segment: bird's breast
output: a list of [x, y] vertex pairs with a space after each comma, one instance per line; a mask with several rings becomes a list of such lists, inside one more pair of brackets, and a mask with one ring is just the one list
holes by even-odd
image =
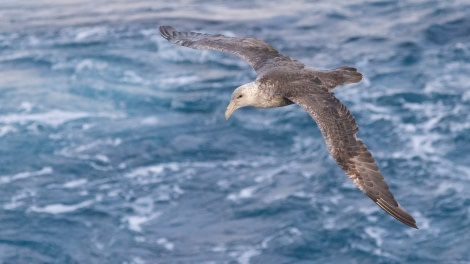
[[258, 105], [254, 107], [263, 108], [271, 108], [280, 107], [288, 105], [293, 104], [293, 102], [284, 97], [280, 96], [271, 96], [273, 97], [263, 98], [263, 100], [258, 101], [260, 102], [259, 105]]

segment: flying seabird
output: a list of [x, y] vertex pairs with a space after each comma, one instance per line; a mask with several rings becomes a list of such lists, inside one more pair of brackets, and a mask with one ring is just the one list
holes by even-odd
[[306, 68], [304, 64], [280, 53], [276, 49], [259, 39], [244, 37], [228, 37], [221, 34], [216, 35], [193, 32], [179, 32], [170, 26], [158, 27], [162, 36], [172, 43], [195, 49], [210, 50], [215, 50], [233, 54], [245, 60], [258, 73], [255, 81], [240, 86], [233, 91], [230, 102], [225, 113], [225, 118], [229, 119], [235, 110], [242, 107], [249, 106], [260, 108], [267, 108], [280, 107], [296, 103], [310, 114], [318, 125], [331, 155], [356, 186], [386, 212], [406, 225], [414, 228], [418, 228], [415, 220], [395, 199], [383, 177], [371, 154], [363, 142], [357, 137], [358, 127], [350, 112], [334, 95], [332, 90], [339, 85], [361, 82], [362, 74], [352, 67], [342, 67], [331, 70], [321, 71]]

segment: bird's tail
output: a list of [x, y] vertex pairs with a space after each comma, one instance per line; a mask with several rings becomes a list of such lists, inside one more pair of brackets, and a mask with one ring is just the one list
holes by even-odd
[[331, 71], [337, 74], [338, 80], [341, 80], [341, 83], [337, 85], [343, 84], [356, 83], [361, 81], [362, 79], [362, 73], [358, 72], [356, 68], [345, 66], [341, 67], [340, 67], [333, 70]]

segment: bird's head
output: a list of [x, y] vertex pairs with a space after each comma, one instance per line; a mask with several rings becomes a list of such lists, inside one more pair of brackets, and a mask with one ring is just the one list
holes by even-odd
[[249, 106], [255, 106], [256, 102], [256, 94], [258, 87], [257, 82], [251, 82], [236, 88], [232, 94], [230, 103], [227, 107], [225, 114], [225, 118], [228, 120], [234, 111], [242, 107]]

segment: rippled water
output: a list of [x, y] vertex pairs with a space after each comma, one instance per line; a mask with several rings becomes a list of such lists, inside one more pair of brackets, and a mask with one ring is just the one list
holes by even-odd
[[[50, 1], [5, 1], [0, 4], [0, 117], [0, 259], [2, 263], [416, 263], [470, 263], [470, 116], [470, 3], [466, 1], [298, 1], [215, 1], [211, 3], [196, 0], [158, 1]], [[325, 69], [347, 65], [356, 67], [366, 76], [361, 83], [337, 88], [336, 95], [350, 108], [360, 127], [359, 135], [370, 148], [397, 199], [416, 218], [420, 229], [414, 230], [403, 225], [382, 211], [354, 187], [328, 154], [319, 130], [309, 116], [297, 106], [263, 110], [250, 108], [238, 110], [228, 122], [223, 115], [233, 89], [255, 78], [255, 73], [246, 63], [236, 57], [216, 52], [196, 51], [172, 45], [159, 36], [157, 26], [167, 24], [183, 30], [257, 37], [268, 42], [285, 54], [316, 68]]]

